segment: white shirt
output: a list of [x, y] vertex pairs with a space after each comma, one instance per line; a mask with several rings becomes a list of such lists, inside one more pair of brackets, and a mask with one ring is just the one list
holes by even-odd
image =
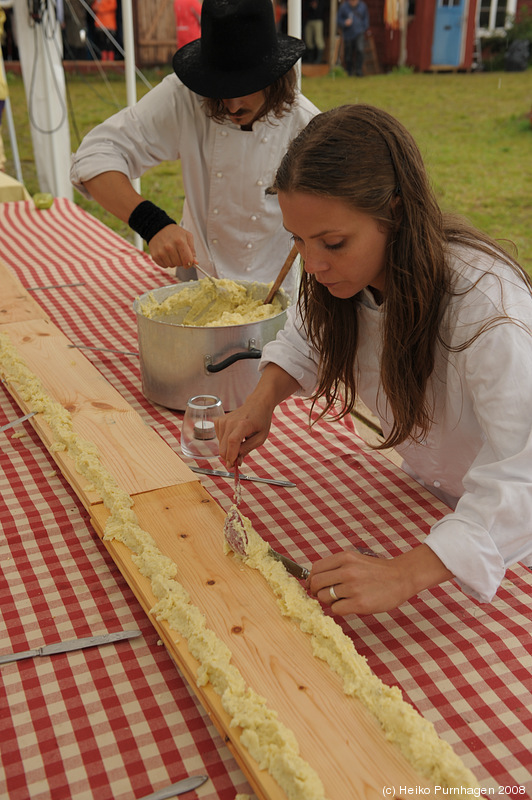
[[[454, 509], [433, 525], [425, 541], [457, 579], [464, 590], [483, 602], [492, 600], [508, 566], [520, 561], [532, 566], [532, 297], [523, 283], [503, 264], [475, 251], [454, 248], [451, 265], [456, 272], [458, 296], [452, 296], [440, 330], [453, 347], [464, 343], [486, 322], [505, 312], [517, 322], [495, 323], [465, 350], [450, 353], [439, 346], [427, 393], [434, 401], [434, 423], [422, 444], [408, 440], [396, 448], [405, 460], [404, 468]], [[379, 381], [379, 356], [384, 306], [377, 306], [370, 291], [363, 291], [358, 308], [359, 342], [356, 362], [359, 396], [380, 420], [385, 436], [391, 429], [391, 417]], [[289, 309], [287, 325], [274, 342], [265, 345], [260, 368], [272, 360], [298, 380], [302, 394], [310, 395], [316, 386], [317, 354], [311, 350], [301, 332], [295, 308]]]
[[[198, 262], [215, 276], [269, 283], [276, 277], [290, 249], [290, 236], [282, 226], [282, 217], [276, 197], [265, 193], [290, 142], [319, 110], [300, 93], [290, 112], [279, 119], [255, 122], [252, 131], [245, 131], [231, 122], [216, 123], [207, 117], [202, 105], [202, 98], [185, 87], [175, 75], [170, 75], [132, 107], [124, 109], [92, 130], [85, 138], [72, 160], [71, 181], [84, 196], [90, 196], [81, 183], [107, 171], [119, 171], [131, 179], [140, 177], [147, 169], [162, 162], [180, 159], [186, 196], [181, 225], [193, 234]], [[293, 290], [297, 275], [294, 269], [284, 285], [287, 290]], [[192, 274], [187, 270], [186, 279]]]

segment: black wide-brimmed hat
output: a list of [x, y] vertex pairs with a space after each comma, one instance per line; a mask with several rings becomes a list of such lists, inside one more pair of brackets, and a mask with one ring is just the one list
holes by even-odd
[[248, 95], [265, 88], [288, 72], [301, 56], [306, 46], [301, 40], [290, 36], [277, 34], [275, 24], [272, 0], [204, 0], [201, 15], [201, 38], [193, 41], [179, 49], [175, 54], [172, 62], [175, 73], [188, 88], [201, 96], [220, 99], [227, 99]]

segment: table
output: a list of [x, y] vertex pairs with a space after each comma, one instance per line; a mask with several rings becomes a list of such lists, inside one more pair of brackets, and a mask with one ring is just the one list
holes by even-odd
[[[188, 774], [207, 773], [210, 779], [196, 794], [198, 798], [233, 800], [237, 791], [251, 793], [244, 776], [163, 647], [131, 591], [91, 527], [87, 513], [28, 423], [3, 434], [0, 456], [0, 652], [126, 628], [139, 628], [144, 636], [118, 645], [1, 666], [0, 795], [15, 800], [30, 798], [122, 800], [141, 797]], [[399, 685], [406, 699], [437, 728], [489, 792], [505, 786], [509, 795], [532, 796], [532, 669], [531, 572], [519, 565], [509, 571], [492, 605], [478, 604], [451, 582], [420, 595], [393, 612], [338, 621], [384, 683]], [[288, 490], [257, 483], [244, 485], [243, 503], [256, 528], [271, 544], [302, 563], [353, 545], [369, 547], [379, 554], [397, 555], [421, 539], [446, 508], [381, 454], [369, 451], [349, 420], [320, 423], [308, 432], [308, 404], [293, 398], [279, 408], [268, 444], [246, 460], [247, 472], [293, 480], [297, 489]], [[134, 352], [136, 348], [136, 325], [131, 303], [136, 295], [169, 282], [168, 275], [144, 255], [66, 199], [58, 199], [50, 210], [38, 212], [30, 201], [0, 204], [0, 255], [62, 331], [75, 343]], [[137, 357], [87, 349], [86, 357], [178, 454], [181, 414], [150, 404], [142, 395]], [[230, 480], [204, 477], [201, 482], [221, 505], [228, 508], [233, 489]], [[0, 394], [0, 426], [21, 413], [4, 390]], [[383, 538], [380, 528], [391, 525], [394, 534]]]
[[30, 197], [25, 187], [21, 183], [4, 172], [0, 171], [0, 202], [16, 201], [29, 199]]

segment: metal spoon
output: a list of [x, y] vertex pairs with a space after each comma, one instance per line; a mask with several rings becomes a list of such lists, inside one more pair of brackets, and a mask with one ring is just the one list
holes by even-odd
[[212, 276], [203, 268], [198, 265], [200, 264], [194, 263], [194, 267], [210, 280], [216, 291], [216, 292], [228, 295], [230, 294], [229, 290], [225, 287], [220, 286], [219, 282]]

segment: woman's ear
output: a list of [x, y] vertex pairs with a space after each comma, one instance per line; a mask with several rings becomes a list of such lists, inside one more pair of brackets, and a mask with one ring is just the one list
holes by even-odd
[[392, 199], [390, 203], [391, 218], [396, 227], [401, 223], [403, 215], [403, 203], [401, 197], [398, 192]]

